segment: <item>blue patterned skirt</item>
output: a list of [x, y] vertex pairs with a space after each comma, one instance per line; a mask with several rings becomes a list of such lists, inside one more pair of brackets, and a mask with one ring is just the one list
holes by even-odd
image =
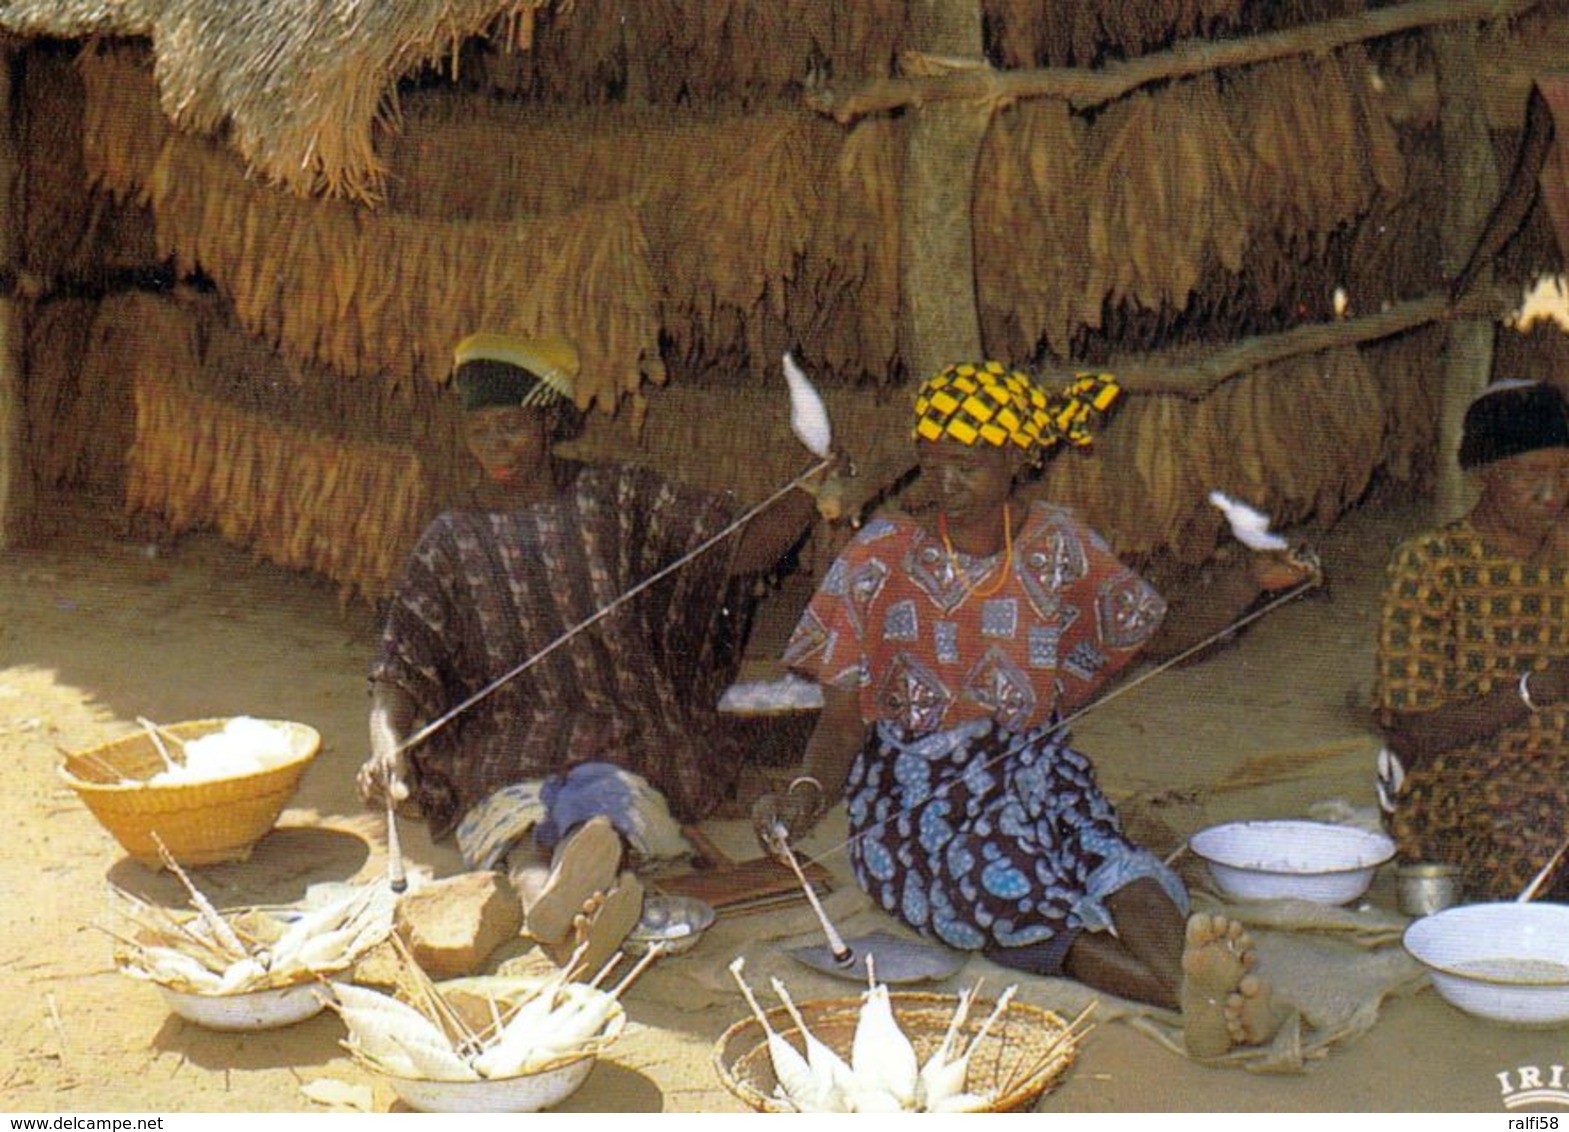
[[852, 865], [859, 884], [887, 911], [921, 932], [958, 949], [1000, 952], [1027, 947], [1036, 957], [1028, 966], [1042, 974], [1056, 973], [1078, 933], [1112, 927], [1102, 900], [1139, 877], [1156, 878], [1184, 913], [1188, 905], [1182, 883], [1157, 857], [1127, 840], [1114, 807], [1099, 788], [1089, 759], [1067, 745], [1065, 732], [1044, 727], [1018, 734], [986, 720], [907, 740], [896, 725], [879, 723], [853, 765], [847, 788]]

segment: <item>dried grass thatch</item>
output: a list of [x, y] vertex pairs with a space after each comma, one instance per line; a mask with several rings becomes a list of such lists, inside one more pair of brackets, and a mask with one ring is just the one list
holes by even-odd
[[214, 526], [227, 539], [285, 567], [313, 570], [337, 581], [346, 593], [377, 597], [389, 591], [428, 514], [427, 488], [417, 456], [399, 447], [348, 442], [332, 435], [304, 433], [177, 388], [165, 375], [141, 370], [135, 375], [136, 438], [130, 450], [126, 492], [127, 511], [156, 511], [174, 534], [199, 526]]
[[[549, 327], [579, 340], [588, 376], [580, 401], [608, 410], [664, 377], [659, 347], [680, 369], [748, 370], [756, 381], [785, 346], [803, 344], [836, 374], [885, 381], [900, 370], [897, 357], [899, 180], [904, 134], [897, 120], [868, 119], [847, 135], [804, 111], [686, 115], [679, 123], [656, 111], [547, 112], [433, 96], [417, 99], [392, 158], [399, 186], [391, 213], [297, 200], [256, 188], [218, 149], [175, 131], [150, 163], [132, 138], [147, 116], [125, 92], [146, 75], [133, 60], [102, 53], [83, 62], [94, 97], [93, 173], [107, 190], [146, 200], [157, 218], [160, 249], [216, 278], [250, 331], [276, 344], [290, 360], [403, 381], [417, 374], [440, 379], [451, 341], [481, 324], [527, 332]], [[1266, 310], [1277, 302], [1302, 262], [1268, 258], [1262, 217], [1287, 208], [1264, 190], [1257, 201], [1244, 186], [1275, 184], [1228, 119], [1212, 78], [1126, 98], [1090, 123], [1055, 100], [1037, 100], [998, 116], [980, 165], [975, 211], [981, 314], [992, 352], [1024, 359], [1044, 344], [1056, 358], [1078, 353], [1086, 331], [1110, 334], [1141, 310], [1173, 318], [1197, 304], [1232, 299], [1243, 278]], [[1381, 133], [1374, 109], [1354, 109], [1294, 143], [1301, 168], [1354, 170], [1326, 175], [1337, 187], [1292, 208], [1302, 227], [1321, 233], [1352, 225], [1387, 194], [1393, 166], [1381, 177], [1308, 146], [1340, 144], [1346, 130]], [[1327, 297], [1334, 282], [1315, 278], [1310, 289]], [[1245, 251], [1273, 267], [1243, 263]]]
[[1376, 197], [1396, 197], [1405, 186], [1405, 166], [1393, 126], [1374, 92], [1372, 70], [1361, 47], [1353, 47], [1326, 57], [1289, 59], [1255, 67], [1235, 78], [1235, 94], [1224, 107], [1252, 156], [1245, 190], [1258, 216], [1259, 231], [1273, 232], [1284, 243], [1334, 227], [1324, 223], [1325, 217], [1349, 217], [1366, 210]]
[[[1059, 451], [1027, 493], [1074, 507], [1123, 553], [1142, 558], [1160, 553], [1190, 564], [1208, 559], [1225, 533], [1224, 519], [1206, 500], [1215, 487], [1266, 508], [1283, 526], [1331, 522], [1360, 497], [1380, 471], [1401, 480], [1416, 479], [1429, 464], [1434, 437], [1430, 331], [1421, 331], [1374, 346], [1331, 349], [1256, 368], [1193, 397], [1172, 393], [1131, 393], [1090, 451]], [[640, 442], [625, 421], [595, 420], [570, 451], [590, 461], [631, 457], [675, 478], [718, 490], [737, 487], [754, 499], [798, 470], [805, 457], [788, 433], [783, 389], [743, 389], [724, 394], [679, 384], [654, 397]], [[903, 394], [838, 388], [825, 391], [838, 442], [862, 472], [850, 491], [855, 503], [899, 478], [912, 464], [909, 406]], [[819, 528], [804, 560], [822, 568], [846, 533]]]
[[423, 63], [448, 57], [463, 39], [498, 26], [530, 21], [546, 0], [444, 0], [438, 5], [409, 0], [279, 0], [270, 4], [214, 3], [209, 0], [146, 0], [124, 5], [17, 1], [1, 17], [6, 28], [24, 34], [151, 36], [156, 48], [160, 102], [169, 118], [186, 129], [224, 137], [262, 179], [301, 195], [324, 193], [374, 201], [383, 173], [375, 140], [396, 119], [395, 82]]
[[489, 44], [464, 60], [464, 75], [489, 88], [524, 93], [541, 101], [585, 105], [631, 102], [670, 107], [699, 105], [760, 106], [796, 100], [803, 89], [825, 81], [854, 83], [882, 76], [903, 43], [907, 5], [899, 0], [860, 0], [853, 4], [824, 0], [783, 0], [763, 4], [750, 0], [644, 0], [635, 4], [610, 4], [602, 0], [575, 0], [563, 14], [543, 13], [531, 51], [505, 52]]
[[[1168, 344], [1175, 322], [1199, 325], [1213, 335], [1257, 333], [1288, 296], [1294, 308], [1306, 294], [1316, 298], [1302, 313], [1313, 316], [1343, 278], [1325, 253], [1333, 233], [1356, 226], [1368, 214], [1401, 199], [1405, 171], [1387, 116], [1356, 87], [1367, 75], [1357, 48], [1302, 70], [1308, 64], [1274, 64], [1257, 70], [1300, 85], [1285, 90], [1248, 85], [1244, 105], [1292, 103], [1292, 123], [1266, 126], [1232, 111], [1213, 76], [1127, 96], [1089, 122], [1053, 99], [1038, 99], [996, 116], [979, 166], [975, 214], [979, 301], [989, 349], [1013, 357], [1035, 357], [1042, 343], [1057, 359], [1087, 355], [1086, 334], [1095, 333], [1126, 351]], [[1309, 81], [1332, 92], [1318, 104], [1301, 96]], [[1255, 321], [1216, 328], [1217, 320], [1238, 314]], [[1363, 296], [1369, 303], [1400, 294], [1387, 291]]]
[[1108, 57], [1137, 55], [1160, 48], [1175, 39], [1211, 34], [1223, 26], [1236, 27], [1243, 5], [1242, 0], [1181, 0], [1175, 3], [1135, 2], [1128, 0], [1077, 0], [1071, 3], [1041, 3], [1037, 0], [989, 0], [984, 6], [996, 53], [1005, 66], [1091, 66], [1104, 62]]
[[[103, 304], [91, 331], [90, 372], [107, 386], [99, 429], [116, 436], [125, 461], [124, 489], [127, 514], [155, 514], [169, 533], [211, 527], [230, 541], [282, 566], [314, 571], [337, 582], [345, 596], [379, 597], [389, 590], [417, 536], [451, 490], [447, 454], [424, 435], [442, 430], [419, 428], [422, 444], [389, 428], [385, 440], [376, 439], [378, 405], [365, 405], [361, 420], [343, 419], [349, 430], [310, 420], [324, 415], [316, 391], [295, 385], [274, 366], [258, 366], [232, 333], [212, 325], [205, 307], [134, 293]], [[233, 397], [238, 369], [254, 382]]]
[[27, 323], [28, 380], [25, 393], [26, 431], [34, 481], [42, 487], [111, 492], [120, 483], [124, 465], [124, 453], [130, 439], [129, 392], [105, 357], [113, 351], [113, 332], [97, 324], [98, 304], [85, 300], [67, 300], [41, 306]]
[[[868, 390], [898, 381], [899, 223], [905, 124], [895, 115], [866, 117], [849, 130], [788, 104], [833, 66], [832, 83], [886, 74], [904, 32], [903, 5], [654, 0], [614, 22], [591, 0], [541, 11], [530, 51], [514, 57], [515, 103], [435, 89], [403, 90], [399, 130], [380, 133], [397, 79], [505, 15], [532, 16], [536, 4], [339, 5], [363, 41], [303, 43], [329, 6], [293, 0], [281, 8], [146, 0], [152, 53], [103, 42], [82, 53], [85, 164], [100, 189], [153, 215], [157, 254], [214, 280], [248, 341], [282, 369], [324, 387], [374, 377], [376, 414], [407, 412], [446, 439], [432, 405], [455, 340], [475, 328], [568, 333], [586, 363], [579, 402], [611, 412], [630, 396], [634, 413], [596, 419], [584, 443], [720, 489], [742, 472], [786, 478], [800, 453], [781, 429], [763, 426], [779, 352], [797, 345], [818, 364], [862, 467], [896, 469], [907, 452], [903, 408]], [[1365, 51], [1354, 47], [1151, 86], [1083, 114], [1057, 98], [1035, 98], [996, 112], [976, 176], [975, 225], [981, 319], [988, 352], [1015, 359], [1089, 357], [1278, 329], [1288, 310], [1314, 320], [1347, 266], [1362, 270], [1365, 310], [1410, 286], [1409, 260], [1378, 258], [1378, 226], [1424, 227], [1386, 104], [1373, 96]], [[1203, 494], [1219, 486], [1269, 507], [1286, 524], [1330, 517], [1359, 494], [1379, 467], [1416, 474], [1426, 382], [1398, 385], [1367, 359], [1399, 355], [1389, 343], [1276, 362], [1193, 397], [1136, 391], [1093, 460], [1057, 459], [1041, 489], [1079, 507], [1135, 555], [1170, 546], [1187, 561], [1207, 555], [1221, 529]], [[275, 402], [180, 379], [190, 359], [139, 362], [135, 505], [167, 510], [176, 523], [211, 522], [277, 561], [319, 569], [364, 594], [386, 585], [388, 562], [357, 542], [403, 538], [447, 492], [408, 450], [293, 415]], [[987, 25], [1007, 62], [1102, 59], [1244, 19], [1236, 0], [1066, 6], [991, 0]], [[358, 492], [420, 500], [362, 530], [313, 518], [334, 474]], [[149, 350], [187, 351], [211, 368], [215, 336], [187, 344], [188, 328]], [[303, 476], [269, 512], [256, 476]], [[679, 62], [657, 72], [645, 60], [657, 43], [679, 45]], [[334, 191], [367, 200], [386, 189], [382, 208], [294, 195]], [[494, 69], [502, 55], [471, 40], [462, 60]], [[692, 387], [647, 395], [670, 363]], [[334, 43], [346, 58], [304, 73]]]
[[323, 365], [343, 374], [380, 374], [393, 391], [415, 379], [444, 380], [453, 343], [479, 328], [527, 334], [549, 330], [569, 334], [577, 343], [590, 381], [580, 388], [580, 404], [612, 409], [622, 395], [665, 378], [658, 352], [657, 296], [640, 217], [623, 201], [591, 203], [564, 215], [508, 221], [449, 221], [359, 209], [345, 202], [300, 199], [264, 189], [244, 176], [233, 158], [214, 144], [178, 131], [166, 131], [151, 163], [133, 135], [147, 117], [132, 93], [143, 72], [132, 58], [105, 53], [83, 61], [91, 92], [116, 92], [112, 101], [90, 99], [97, 141], [89, 156], [92, 176], [108, 191], [146, 203], [156, 220], [158, 248], [183, 272], [201, 272], [216, 280], [248, 332], [272, 344], [294, 365]]
[[24, 124], [29, 143], [50, 152], [50, 161], [29, 163], [26, 175], [15, 179], [15, 203], [7, 202], [7, 225], [18, 232], [11, 242], [20, 265], [41, 276], [75, 275], [93, 261], [95, 252], [88, 199], [81, 157], [82, 132], [80, 87], [66, 55], [45, 53], [19, 74], [26, 114], [16, 116]]

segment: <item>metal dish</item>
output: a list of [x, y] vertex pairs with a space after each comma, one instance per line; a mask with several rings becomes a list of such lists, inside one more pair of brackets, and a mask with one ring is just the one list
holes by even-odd
[[1462, 896], [1462, 871], [1459, 867], [1440, 863], [1418, 863], [1399, 866], [1396, 872], [1399, 911], [1414, 918], [1433, 914], [1459, 903]]
[[590, 1052], [564, 1063], [538, 1072], [500, 1079], [459, 1081], [433, 1080], [386, 1075], [386, 1079], [400, 1098], [412, 1108], [428, 1113], [501, 1112], [513, 1113], [534, 1112], [559, 1104], [579, 1088], [594, 1068], [597, 1058]]
[[1206, 861], [1216, 886], [1224, 897], [1244, 901], [1291, 898], [1332, 905], [1345, 904], [1360, 897], [1369, 889], [1376, 868], [1394, 857], [1396, 846], [1388, 836], [1348, 825], [1298, 820], [1236, 821], [1211, 827], [1193, 835], [1189, 843], [1193, 853]]
[[649, 895], [645, 900], [641, 919], [622, 945], [622, 950], [632, 955], [645, 954], [655, 943], [663, 943], [665, 955], [681, 954], [695, 947], [704, 933], [715, 921], [716, 911], [711, 905], [694, 897], [678, 895]]
[[177, 1015], [209, 1029], [224, 1031], [249, 1031], [281, 1028], [310, 1018], [324, 1010], [324, 988], [316, 981], [307, 981], [284, 987], [231, 995], [203, 995], [180, 991], [160, 985], [159, 989]]
[[[617, 1039], [627, 1023], [624, 1009], [605, 991], [571, 982], [560, 990], [579, 1004], [596, 1002], [608, 1008], [602, 1028], [580, 1045], [529, 1071], [487, 1078], [443, 1079], [405, 1075], [364, 1054], [357, 1044], [352, 1025], [348, 1050], [359, 1064], [389, 1083], [402, 1102], [421, 1112], [536, 1112], [559, 1104], [584, 1085], [603, 1051]], [[492, 1016], [492, 1004], [504, 1006], [522, 1001], [539, 991], [539, 980], [505, 976], [482, 976], [442, 982], [438, 986], [447, 1003], [475, 1029], [483, 1027]]]
[[1403, 935], [1406, 950], [1428, 969], [1436, 990], [1450, 1004], [1477, 1017], [1520, 1026], [1557, 1026], [1569, 1021], [1569, 905], [1506, 902], [1457, 906], [1414, 921]]

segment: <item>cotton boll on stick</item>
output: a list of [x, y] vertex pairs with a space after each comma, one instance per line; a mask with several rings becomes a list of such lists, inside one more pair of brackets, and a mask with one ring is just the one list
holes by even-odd
[[1235, 537], [1246, 546], [1257, 551], [1281, 551], [1289, 548], [1289, 543], [1284, 537], [1270, 530], [1270, 516], [1218, 490], [1212, 490], [1208, 495], [1209, 502], [1223, 513]]
[[[783, 357], [783, 368], [789, 390], [791, 403], [790, 422], [793, 433], [802, 444], [823, 462], [815, 471], [820, 471], [835, 462], [832, 452], [832, 434], [826, 408], [815, 388], [787, 352]], [[819, 515], [831, 522], [838, 521], [844, 515], [843, 484], [835, 474], [811, 486], [803, 483], [802, 488], [814, 497]]]
[[791, 398], [790, 424], [794, 434], [808, 450], [821, 459], [828, 459], [831, 451], [832, 435], [826, 408], [815, 388], [787, 352], [783, 357], [783, 368]]

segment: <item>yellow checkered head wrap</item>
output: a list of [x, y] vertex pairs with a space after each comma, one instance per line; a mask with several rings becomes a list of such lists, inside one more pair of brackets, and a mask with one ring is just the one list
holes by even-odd
[[1059, 393], [1048, 393], [1022, 372], [1007, 370], [999, 361], [953, 365], [927, 380], [916, 394], [914, 437], [934, 441], [949, 437], [969, 446], [982, 443], [1000, 447], [1009, 442], [1027, 451], [1042, 450], [1062, 441], [1081, 446], [1093, 441], [1091, 429], [1122, 393], [1113, 376], [1103, 373], [1081, 373]]

